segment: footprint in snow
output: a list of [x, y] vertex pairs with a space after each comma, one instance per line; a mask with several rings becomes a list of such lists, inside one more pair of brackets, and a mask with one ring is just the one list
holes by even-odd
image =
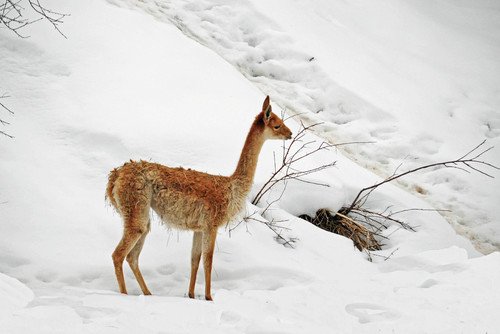
[[58, 273], [48, 270], [44, 271], [39, 271], [35, 276], [36, 279], [41, 282], [46, 283], [50, 283], [56, 280], [58, 275], [56, 274]]
[[240, 314], [233, 311], [227, 310], [223, 310], [219, 315], [219, 324], [229, 325], [233, 325], [241, 321], [242, 317]]
[[368, 303], [354, 303], [346, 305], [345, 310], [350, 314], [358, 318], [358, 321], [363, 324], [366, 323], [380, 321], [391, 321], [400, 318], [400, 313], [394, 310], [385, 307], [380, 305]]
[[90, 283], [100, 278], [102, 273], [101, 272], [93, 271], [95, 272], [89, 271], [91, 272], [87, 272], [82, 275], [81, 276], [81, 280], [87, 283]]
[[429, 288], [438, 284], [440, 283], [436, 280], [432, 279], [427, 279], [418, 287], [423, 288]]

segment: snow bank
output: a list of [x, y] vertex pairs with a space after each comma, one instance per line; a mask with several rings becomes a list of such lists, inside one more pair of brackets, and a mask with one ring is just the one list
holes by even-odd
[[25, 285], [20, 282], [16, 279], [8, 276], [4, 274], [0, 273], [0, 320], [9, 317], [14, 311], [27, 305], [34, 297], [33, 291]]

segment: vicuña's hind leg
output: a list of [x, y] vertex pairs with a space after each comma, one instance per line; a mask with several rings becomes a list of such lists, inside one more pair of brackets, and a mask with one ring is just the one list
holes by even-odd
[[124, 227], [124, 231], [123, 236], [112, 255], [115, 271], [119, 287], [121, 293], [127, 294], [126, 286], [125, 284], [123, 272], [123, 262], [125, 258], [136, 244], [143, 234], [147, 231], [146, 224], [144, 224], [144, 227], [139, 226], [142, 224], [132, 224], [135, 222], [125, 222]]
[[189, 288], [189, 292], [188, 294], [190, 298], [194, 298], [195, 285], [196, 281], [197, 273], [202, 252], [202, 232], [196, 232], [195, 230], [193, 237], [192, 251], [191, 258], [191, 272]]
[[142, 234], [132, 249], [128, 254], [126, 258], [128, 263], [136, 278], [139, 284], [144, 295], [151, 295], [151, 293], [147, 287], [143, 277], [139, 269], [138, 260], [139, 256], [141, 252], [147, 235], [150, 229], [150, 223], [148, 222], [147, 230]]

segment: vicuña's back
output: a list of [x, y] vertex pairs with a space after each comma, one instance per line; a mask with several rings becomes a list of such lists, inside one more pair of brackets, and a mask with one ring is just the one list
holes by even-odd
[[246, 197], [252, 185], [259, 153], [263, 144], [266, 139], [291, 139], [291, 132], [277, 116], [272, 114], [268, 96], [264, 102], [262, 112], [257, 115], [248, 134], [235, 172], [230, 176], [213, 175], [189, 169], [169, 167], [144, 161], [130, 161], [110, 172], [106, 193], [107, 198], [124, 220], [124, 235], [113, 253], [113, 259], [120, 292], [127, 293], [123, 275], [122, 264], [126, 258], [144, 294], [150, 294], [138, 266], [138, 258], [150, 227], [149, 215], [151, 208], [159, 215], [164, 223], [179, 229], [194, 230], [191, 266], [191, 274], [189, 296], [194, 299], [194, 290], [199, 263], [202, 253], [204, 258], [205, 284], [205, 298], [212, 301], [210, 285], [212, 261], [215, 242], [218, 227], [227, 223], [239, 213], [244, 206]]
[[141, 208], [136, 203], [144, 201], [144, 203], [155, 211], [164, 223], [179, 229], [200, 230], [205, 228], [206, 221], [221, 223], [221, 220], [229, 216], [228, 207], [230, 202], [231, 186], [230, 177], [212, 175], [184, 168], [172, 168], [155, 163], [143, 161], [136, 162], [131, 161], [112, 171], [109, 179], [115, 179], [114, 183], [110, 181], [107, 196], [111, 198], [119, 198], [119, 204], [114, 205], [120, 213], [131, 213]]

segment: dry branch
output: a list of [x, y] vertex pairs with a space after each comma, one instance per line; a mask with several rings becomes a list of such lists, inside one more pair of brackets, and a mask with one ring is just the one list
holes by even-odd
[[417, 172], [421, 170], [432, 168], [456, 168], [469, 173], [472, 171], [478, 172], [488, 177], [494, 177], [479, 168], [483, 167], [487, 167], [500, 170], [499, 167], [487, 162], [478, 159], [493, 148], [493, 146], [483, 150], [483, 146], [486, 142], [485, 140], [464, 155], [457, 159], [435, 163], [424, 165], [401, 173], [397, 173], [398, 168], [391, 176], [371, 186], [366, 187], [360, 190], [350, 205], [343, 208], [343, 212], [347, 215], [353, 211], [362, 207], [372, 192], [380, 186], [400, 178], [409, 174]]
[[276, 156], [274, 156], [274, 170], [270, 177], [263, 185], [252, 200], [252, 204], [257, 205], [265, 194], [269, 192], [274, 186], [282, 182], [286, 184], [287, 180], [295, 180], [306, 183], [329, 187], [324, 183], [305, 180], [303, 177], [320, 171], [335, 166], [336, 161], [331, 162], [311, 168], [302, 170], [295, 168], [295, 164], [300, 161], [310, 157], [318, 152], [341, 146], [371, 142], [351, 142], [332, 144], [323, 141], [319, 143], [313, 140], [309, 141], [304, 141], [306, 133], [322, 123], [316, 123], [306, 126], [301, 121], [299, 130], [287, 146], [283, 141], [282, 150], [282, 156], [279, 165], [276, 160]]
[[[314, 223], [314, 224], [332, 232], [343, 235], [352, 239], [358, 249], [365, 250], [368, 255], [370, 262], [372, 258], [370, 251], [380, 249], [382, 245], [376, 240], [382, 238], [389, 238], [381, 234], [382, 230], [386, 229], [392, 224], [397, 224], [401, 228], [412, 231], [416, 231], [416, 226], [412, 226], [395, 216], [410, 211], [448, 211], [442, 210], [412, 208], [395, 211], [391, 211], [391, 206], [380, 212], [368, 209], [366, 203], [370, 195], [380, 186], [412, 173], [422, 170], [432, 168], [457, 168], [467, 172], [476, 171], [488, 177], [494, 177], [480, 168], [488, 167], [499, 170], [500, 168], [488, 162], [478, 159], [494, 147], [484, 148], [485, 140], [464, 155], [457, 159], [430, 164], [418, 167], [405, 172], [397, 173], [401, 166], [400, 164], [391, 176], [371, 186], [366, 187], [360, 190], [350, 205], [342, 207], [336, 214], [332, 214], [327, 210], [323, 209], [318, 211], [316, 217], [300, 216], [303, 218]], [[392, 256], [393, 252], [386, 259]]]
[[[13, 114], [15, 113], [11, 110], [1, 102], [0, 103], [0, 107], [5, 110], [11, 114]], [[14, 138], [13, 136], [1, 130], [0, 129], [0, 134], [10, 138]], [[0, 124], [6, 126], [6, 125], [10, 125], [10, 122], [5, 121], [4, 119], [0, 118]], [[10, 97], [4, 94], [0, 96], [0, 99], [5, 98], [6, 98]]]
[[[300, 218], [304, 219], [325, 230], [350, 238], [358, 249], [366, 252], [370, 261], [372, 261], [372, 255], [379, 256], [378, 254], [372, 254], [371, 251], [380, 250], [383, 245], [379, 241], [383, 239], [388, 239], [389, 236], [384, 236], [381, 232], [393, 224], [397, 224], [401, 228], [412, 231], [416, 231], [416, 226], [412, 226], [396, 216], [409, 211], [447, 211], [445, 210], [440, 210], [413, 208], [392, 211], [390, 206], [379, 212], [368, 209], [365, 205], [370, 195], [380, 186], [412, 173], [422, 170], [432, 168], [457, 168], [467, 172], [476, 171], [488, 177], [494, 177], [484, 171], [484, 167], [491, 168], [499, 170], [500, 168], [488, 162], [479, 159], [486, 153], [492, 149], [492, 147], [484, 149], [485, 140], [458, 159], [440, 162], [426, 165], [403, 172], [398, 172], [402, 165], [398, 166], [391, 176], [371, 186], [366, 187], [360, 190], [350, 205], [342, 207], [337, 213], [333, 214], [328, 209], [321, 209], [317, 211], [315, 217], [311, 217], [307, 215], [301, 215]], [[388, 257], [380, 256], [386, 260], [392, 256], [397, 249], [396, 248]]]
[[[293, 237], [287, 238], [282, 235], [281, 230], [289, 230], [288, 228], [281, 226], [277, 225], [277, 223], [284, 222], [286, 221], [277, 221], [273, 219], [270, 221], [259, 219], [254, 217], [255, 212], [250, 215], [243, 218], [243, 221], [247, 222], [250, 221], [258, 222], [263, 224], [271, 230], [275, 235], [274, 239], [280, 244], [286, 247], [294, 248], [294, 243], [299, 239]], [[238, 225], [241, 223], [239, 221]]]
[[[283, 142], [282, 151], [282, 157], [279, 166], [276, 162], [276, 157], [274, 157], [274, 171], [255, 196], [252, 201], [252, 204], [256, 205], [268, 191], [269, 191], [277, 184], [292, 179], [298, 180], [306, 182], [312, 182], [303, 180], [302, 177], [330, 167], [334, 166], [335, 162], [330, 163], [313, 168], [304, 170], [300, 170], [293, 168], [293, 164], [322, 150], [327, 149], [333, 145], [322, 142], [314, 148], [310, 149], [310, 146], [317, 143], [314, 141], [303, 142], [306, 132], [315, 126], [321, 124], [319, 123], [308, 126], [304, 126], [301, 122], [301, 127], [297, 134], [292, 139], [289, 145], [287, 147]], [[328, 186], [325, 184], [318, 184], [324, 186]]]
[[[21, 33], [21, 30], [25, 27], [39, 21], [44, 20], [48, 22], [64, 37], [66, 37], [59, 28], [59, 24], [63, 23], [65, 17], [69, 16], [69, 14], [65, 14], [54, 11], [47, 8], [37, 0], [3, 0], [0, 4], [0, 24], [2, 24], [17, 35], [18, 37], [25, 38], [29, 37]], [[26, 16], [25, 11], [28, 6], [32, 9], [37, 18], [29, 20]]]

